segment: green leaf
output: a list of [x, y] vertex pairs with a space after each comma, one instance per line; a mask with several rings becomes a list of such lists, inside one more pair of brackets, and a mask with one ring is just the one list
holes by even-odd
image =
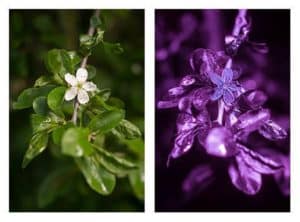
[[122, 141], [126, 144], [129, 149], [130, 150], [137, 155], [140, 160], [143, 160], [144, 158], [144, 142], [140, 137], [139, 139], [127, 140]]
[[74, 111], [74, 101], [68, 101], [64, 100], [62, 106], [62, 110], [65, 114], [72, 115]]
[[114, 97], [110, 97], [107, 101], [106, 103], [111, 106], [116, 107], [120, 109], [124, 109], [125, 108], [125, 104], [121, 99]]
[[90, 25], [95, 28], [97, 28], [104, 29], [105, 27], [105, 22], [104, 17], [100, 15], [101, 16], [93, 15], [90, 20]]
[[103, 42], [104, 31], [98, 30], [94, 36], [85, 35], [81, 35], [80, 38], [80, 50], [79, 48], [80, 53], [84, 55], [84, 56], [89, 55], [91, 54], [91, 50], [99, 44]]
[[92, 131], [96, 132], [105, 133], [109, 131], [118, 125], [125, 115], [125, 112], [122, 110], [115, 110], [111, 111], [107, 111], [102, 113], [98, 115], [92, 119], [88, 126]]
[[69, 155], [75, 157], [80, 157], [85, 155], [89, 155], [93, 152], [93, 148], [89, 142], [89, 130], [86, 128], [82, 128], [76, 127], [78, 128], [73, 127], [75, 128], [69, 128], [63, 135], [61, 143], [62, 145], [62, 152], [67, 155]]
[[53, 83], [53, 81], [50, 77], [43, 75], [44, 76], [40, 76], [35, 82], [34, 87], [39, 87], [44, 86], [48, 84]]
[[75, 158], [75, 160], [77, 164], [84, 176], [86, 181], [90, 187], [98, 193], [103, 195], [107, 195], [111, 193], [112, 193], [116, 183], [116, 179], [114, 175], [105, 170], [97, 160], [94, 155], [89, 156], [80, 158]]
[[44, 115], [45, 116], [48, 112], [49, 111], [47, 103], [47, 98], [44, 96], [40, 96], [42, 97], [37, 97], [33, 102], [33, 108], [36, 113], [40, 115]]
[[64, 79], [64, 75], [67, 73], [72, 73], [73, 69], [72, 64], [73, 66], [72, 60], [69, 55], [69, 54], [66, 50], [60, 49], [55, 49], [48, 51], [45, 62], [46, 64], [46, 66], [51, 73], [59, 75], [61, 79]]
[[109, 98], [111, 94], [111, 89], [107, 88], [105, 89], [101, 89], [98, 94], [98, 96], [102, 98], [103, 101], [107, 101]]
[[52, 133], [52, 137], [53, 143], [57, 145], [61, 145], [61, 143], [62, 137], [65, 131], [69, 128], [74, 126], [74, 124], [70, 122], [69, 122], [65, 125], [56, 127], [53, 131]]
[[65, 120], [58, 117], [54, 115], [43, 116], [38, 114], [32, 114], [31, 117], [31, 122], [33, 130], [33, 133], [44, 132], [50, 133], [52, 130], [60, 125], [61, 125], [65, 124]]
[[50, 85], [46, 85], [48, 86], [44, 86], [36, 88], [29, 88], [24, 90], [19, 96], [16, 102], [13, 103], [13, 109], [23, 109], [31, 107], [35, 98], [42, 96], [47, 96], [47, 94], [56, 86]]
[[120, 43], [115, 43], [103, 42], [104, 49], [115, 54], [120, 54], [124, 52], [124, 50], [121, 45]]
[[95, 67], [91, 65], [87, 65], [86, 68], [88, 72], [88, 80], [89, 80], [93, 79], [96, 75], [96, 68]]
[[62, 105], [64, 100], [64, 96], [66, 89], [67, 88], [63, 86], [53, 89], [48, 95], [47, 102], [50, 109], [58, 115], [60, 116], [64, 116], [63, 112], [62, 111]]
[[74, 171], [72, 168], [68, 167], [69, 168], [60, 168], [54, 171], [47, 175], [40, 185], [38, 191], [38, 205], [41, 209], [47, 206], [57, 199], [58, 197], [62, 196], [67, 193], [70, 189], [71, 186], [73, 186], [73, 182], [72, 178], [75, 174], [74, 175]]
[[124, 176], [125, 175], [132, 170], [137, 168], [137, 166], [133, 163], [128, 160], [125, 159], [118, 156], [117, 155], [106, 150], [94, 145], [94, 146], [97, 150], [99, 155], [95, 155], [95, 156], [100, 163], [110, 172], [111, 172], [120, 176]]
[[71, 65], [71, 73], [75, 73], [76, 69], [76, 67], [81, 61], [81, 57], [76, 53], [78, 52], [73, 51], [69, 51], [67, 52], [68, 54], [70, 59]]
[[143, 167], [144, 163], [141, 163], [141, 168], [137, 170], [131, 171], [129, 174], [129, 180], [132, 188], [136, 197], [141, 200], [144, 200], [144, 171]]
[[26, 152], [22, 163], [22, 168], [25, 168], [30, 162], [33, 159], [37, 156], [44, 151], [47, 146], [48, 140], [48, 134], [43, 132], [41, 133], [37, 133], [33, 135], [30, 142], [29, 147]]
[[135, 139], [141, 137], [141, 133], [138, 127], [134, 125], [134, 124], [127, 120], [123, 119], [118, 126], [115, 127], [115, 130], [119, 135], [120, 136], [126, 139]]

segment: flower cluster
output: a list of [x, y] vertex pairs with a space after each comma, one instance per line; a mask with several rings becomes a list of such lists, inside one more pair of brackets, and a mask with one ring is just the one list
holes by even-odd
[[[275, 180], [281, 184], [283, 179], [287, 180], [287, 160], [279, 157], [279, 155], [269, 152], [260, 152], [247, 146], [252, 145], [247, 142], [248, 138], [251, 133], [257, 132], [263, 137], [272, 141], [285, 139], [288, 133], [280, 126], [271, 119], [271, 111], [263, 106], [267, 99], [266, 94], [259, 90], [247, 90], [239, 83], [238, 79], [241, 72], [232, 68], [227, 66], [232, 60], [225, 52], [199, 48], [193, 51], [190, 57], [190, 63], [193, 73], [183, 77], [180, 82], [176, 87], [169, 89], [168, 93], [162, 100], [158, 102], [158, 108], [164, 109], [177, 107], [179, 111], [176, 123], [177, 127], [177, 132], [173, 148], [170, 153], [167, 163], [168, 166], [171, 159], [175, 159], [180, 157], [189, 151], [193, 146], [196, 139], [209, 156], [210, 155], [229, 160], [228, 173], [233, 185], [239, 190], [249, 195], [253, 195], [259, 192], [262, 184], [262, 175], [269, 174], [274, 175]], [[212, 106], [222, 112], [221, 119], [214, 120], [212, 113], [210, 110]]]

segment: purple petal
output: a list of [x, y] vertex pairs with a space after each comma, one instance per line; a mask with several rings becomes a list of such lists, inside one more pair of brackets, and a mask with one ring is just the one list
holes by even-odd
[[227, 128], [223, 127], [217, 127], [210, 130], [205, 140], [205, 145], [204, 147], [207, 153], [214, 156], [223, 157], [227, 157], [235, 155], [238, 151], [236, 148], [236, 145], [233, 139], [233, 134]]
[[211, 95], [210, 99], [213, 101], [215, 101], [219, 99], [223, 96], [223, 89], [221, 88], [215, 88], [215, 90], [213, 94]]
[[287, 137], [287, 132], [281, 127], [277, 124], [271, 120], [267, 120], [259, 129], [259, 133], [266, 138], [273, 141], [284, 139]]
[[222, 77], [217, 74], [216, 74], [212, 72], [211, 72], [208, 74], [211, 81], [213, 83], [218, 86], [222, 86], [223, 85], [223, 81]]
[[191, 107], [192, 103], [189, 97], [184, 97], [180, 99], [178, 103], [178, 107], [180, 111], [188, 113], [189, 113], [193, 112], [191, 111]]
[[210, 165], [208, 164], [204, 164], [206, 165], [200, 165], [192, 169], [190, 173], [187, 175], [182, 184], [182, 189], [186, 194], [191, 195], [196, 195], [200, 192], [204, 190], [206, 188], [212, 183], [214, 179], [213, 174], [214, 173]]
[[185, 91], [183, 87], [179, 86], [180, 87], [175, 87], [168, 90], [169, 95], [171, 96], [175, 96], [182, 95]]
[[203, 88], [198, 89], [193, 92], [192, 95], [192, 102], [195, 108], [200, 111], [201, 110], [203, 109], [209, 100], [212, 92], [211, 88], [207, 87], [203, 87]]
[[190, 86], [196, 83], [197, 81], [197, 79], [195, 75], [188, 75], [184, 77], [183, 77], [180, 82], [180, 85], [185, 87]]
[[244, 161], [247, 165], [257, 172], [263, 174], [272, 174], [276, 173], [284, 167], [279, 163], [256, 152], [247, 148], [244, 146], [240, 144], [237, 144], [237, 146], [240, 150], [239, 156], [240, 154], [240, 156]]
[[197, 125], [197, 119], [191, 115], [187, 113], [180, 113], [177, 118], [176, 125], [177, 123], [177, 131], [180, 132], [185, 131], [189, 131], [196, 127]]
[[270, 117], [270, 111], [267, 109], [261, 109], [259, 110], [251, 110], [247, 112], [240, 115], [236, 124], [234, 124], [234, 128], [239, 131], [242, 130], [245, 132], [252, 132], [260, 128]]
[[229, 105], [233, 103], [235, 99], [234, 95], [230, 90], [226, 89], [224, 90], [223, 91], [223, 99], [226, 104]]
[[229, 175], [234, 186], [239, 190], [249, 195], [254, 195], [258, 193], [261, 187], [262, 183], [262, 179], [261, 174], [248, 167], [238, 154], [236, 157], [236, 164], [231, 164], [228, 169]]
[[228, 84], [228, 83], [232, 82], [233, 77], [233, 73], [231, 69], [227, 68], [225, 68], [222, 73], [222, 76], [223, 82]]

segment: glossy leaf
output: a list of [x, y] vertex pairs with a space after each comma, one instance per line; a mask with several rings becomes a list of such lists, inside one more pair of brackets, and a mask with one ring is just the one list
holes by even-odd
[[47, 98], [44, 96], [40, 96], [42, 97], [37, 97], [33, 102], [33, 110], [34, 110], [36, 114], [42, 115], [46, 115], [48, 113], [49, 109], [47, 103]]
[[79, 168], [83, 174], [87, 183], [93, 190], [102, 195], [106, 195], [111, 194], [116, 184], [116, 180], [115, 176], [104, 169], [95, 157], [94, 155], [90, 155], [92, 156], [87, 156], [80, 158], [76, 158], [75, 160]]
[[27, 150], [23, 159], [22, 166], [22, 168], [25, 168], [31, 161], [33, 159], [45, 150], [47, 146], [48, 142], [48, 134], [44, 132], [40, 132], [42, 133], [37, 133], [33, 135], [30, 142], [29, 147]]
[[81, 61], [81, 57], [74, 51], [69, 51], [67, 52], [68, 54], [70, 59], [71, 67], [71, 73], [75, 73], [76, 69], [76, 67]]
[[231, 181], [236, 188], [246, 194], [250, 195], [254, 195], [258, 193], [261, 188], [262, 183], [262, 179], [261, 174], [253, 170], [252, 168], [248, 167], [241, 157], [238, 154], [236, 157], [236, 164], [232, 163], [229, 167], [228, 170]]
[[134, 163], [130, 162], [130, 161], [120, 157], [115, 154], [108, 151], [98, 146], [95, 146], [94, 144], [94, 146], [97, 150], [98, 155], [95, 155], [95, 157], [105, 168], [107, 170], [112, 173], [117, 175], [122, 176], [126, 175], [131, 170], [136, 169], [137, 167]]
[[141, 137], [141, 133], [138, 127], [134, 125], [134, 124], [127, 120], [123, 119], [119, 124], [119, 125], [114, 128], [120, 135], [126, 139], [135, 139]]
[[131, 171], [129, 174], [129, 181], [136, 197], [141, 200], [144, 200], [144, 168], [143, 170], [144, 163], [142, 162], [139, 169]]
[[88, 126], [92, 131], [96, 132], [105, 133], [109, 131], [118, 125], [124, 117], [125, 116], [125, 112], [122, 110], [115, 110], [113, 111], [107, 111], [102, 113], [98, 115], [92, 119]]
[[61, 126], [55, 128], [52, 133], [52, 137], [53, 143], [60, 146], [61, 144], [62, 137], [65, 131], [69, 128], [74, 126], [74, 124], [70, 122], [65, 125]]
[[48, 86], [44, 86], [36, 88], [29, 88], [24, 90], [19, 96], [16, 102], [13, 103], [13, 109], [23, 109], [31, 107], [35, 98], [42, 96], [47, 96], [48, 94], [54, 87], [53, 85], [46, 85]]
[[98, 92], [98, 96], [99, 96], [104, 100], [102, 101], [107, 101], [109, 98], [111, 94], [111, 90], [107, 88], [105, 89], [101, 89], [99, 93]]
[[62, 86], [54, 89], [48, 94], [47, 101], [49, 108], [58, 115], [60, 116], [64, 116], [63, 112], [62, 111], [62, 104], [64, 100], [65, 90], [66, 92], [66, 87]]
[[285, 139], [287, 137], [287, 133], [283, 128], [273, 121], [271, 120], [267, 120], [259, 129], [259, 133], [266, 138], [273, 141]]
[[240, 151], [240, 156], [247, 165], [251, 168], [259, 173], [264, 174], [273, 174], [279, 172], [283, 167], [281, 164], [252, 150], [251, 150], [240, 144], [237, 144], [238, 147]]
[[60, 49], [53, 49], [49, 51], [48, 51], [45, 62], [47, 67], [49, 71], [50, 72], [57, 75], [62, 79], [64, 79], [64, 75], [67, 73], [72, 73], [73, 69], [72, 65], [72, 60], [69, 55], [69, 54], [66, 50]]
[[121, 45], [120, 43], [115, 43], [103, 42], [104, 49], [111, 52], [112, 53], [116, 54], [120, 54], [124, 52], [124, 50]]
[[98, 45], [99, 43], [103, 43], [103, 41], [104, 31], [98, 30], [94, 36], [85, 35], [81, 35], [80, 38], [80, 53], [84, 55], [90, 55], [92, 49]]
[[64, 123], [66, 122], [62, 119], [54, 115], [43, 116], [38, 114], [32, 114], [31, 117], [31, 122], [33, 130], [33, 133], [44, 132], [50, 133], [53, 129], [60, 125], [66, 124]]
[[80, 157], [85, 155], [89, 155], [93, 152], [93, 148], [89, 141], [88, 136], [89, 138], [89, 130], [86, 128], [82, 128], [76, 127], [78, 128], [73, 127], [75, 128], [69, 128], [63, 135], [61, 143], [62, 147], [62, 152], [67, 155], [69, 155], [75, 157]]
[[42, 75], [44, 76], [40, 76], [36, 81], [35, 80], [34, 87], [39, 87], [47, 85], [52, 83], [53, 81], [50, 77], [46, 76]]

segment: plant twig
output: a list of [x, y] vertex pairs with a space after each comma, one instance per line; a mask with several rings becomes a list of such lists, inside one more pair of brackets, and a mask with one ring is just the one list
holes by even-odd
[[[243, 9], [239, 10], [238, 14], [235, 19], [235, 23], [233, 28], [232, 33], [233, 36], [237, 36], [240, 32], [242, 27], [247, 24], [246, 15], [247, 15], [247, 11], [246, 9]], [[223, 118], [225, 105], [223, 101], [221, 100], [219, 100], [218, 105], [218, 112], [217, 121], [221, 126], [223, 123]], [[227, 62], [225, 67], [227, 68], [231, 68], [232, 64], [232, 59], [230, 58]]]
[[[79, 104], [77, 100], [75, 100], [74, 103], [74, 110], [72, 118], [72, 121], [76, 126], [78, 113]], [[93, 36], [95, 32], [95, 27], [93, 27], [90, 23], [90, 26], [88, 30], [88, 33], [86, 33], [90, 36]], [[88, 55], [84, 57], [82, 61], [80, 66], [81, 68], [85, 68], [87, 64], [88, 56]], [[100, 15], [100, 11], [101, 10], [97, 9], [94, 14], [95, 16], [99, 16]]]

